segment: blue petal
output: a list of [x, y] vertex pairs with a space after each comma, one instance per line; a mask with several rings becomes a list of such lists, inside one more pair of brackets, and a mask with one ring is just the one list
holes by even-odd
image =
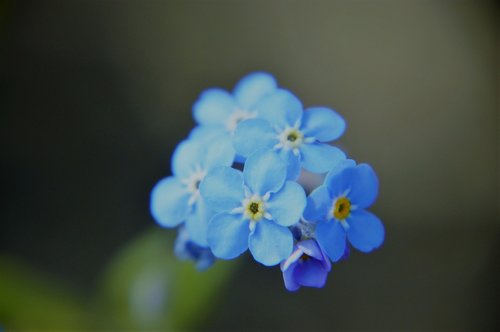
[[291, 180], [293, 181], [298, 179], [300, 175], [301, 170], [300, 163], [300, 158], [293, 153], [292, 150], [286, 149], [280, 149], [279, 148], [278, 153], [282, 159], [287, 165], [287, 180]]
[[289, 126], [294, 126], [296, 122], [301, 119], [303, 111], [302, 104], [299, 99], [290, 92], [282, 89], [278, 89], [273, 93], [263, 99], [257, 104], [256, 109], [258, 113], [258, 117], [267, 120], [273, 127], [277, 127], [283, 129]]
[[220, 166], [214, 169], [206, 175], [200, 184], [200, 192], [203, 198], [210, 208], [217, 212], [230, 211], [235, 208], [241, 206], [241, 202], [244, 197], [243, 176], [241, 172], [232, 168]]
[[248, 222], [244, 220], [240, 214], [218, 213], [210, 221], [208, 226], [207, 239], [214, 255], [223, 259], [231, 259], [237, 257], [247, 250], [250, 232]]
[[181, 179], [188, 177], [192, 172], [196, 170], [196, 167], [201, 166], [201, 161], [205, 158], [206, 154], [206, 150], [201, 141], [193, 140], [185, 140], [180, 143], [176, 148], [172, 157], [172, 163], [171, 167], [174, 175]]
[[325, 107], [313, 107], [307, 109], [304, 113], [301, 127], [303, 132], [306, 137], [314, 137], [321, 142], [326, 142], [334, 140], [340, 137], [344, 133], [346, 124], [343, 118], [337, 112]]
[[199, 125], [192, 129], [189, 135], [189, 140], [207, 141], [220, 136], [227, 137], [229, 140], [229, 134], [219, 125]]
[[281, 190], [272, 195], [268, 203], [267, 202], [268, 211], [271, 215], [277, 224], [287, 227], [296, 224], [300, 219], [306, 205], [306, 197], [303, 188], [295, 182], [287, 181]]
[[350, 159], [343, 159], [332, 168], [327, 174], [325, 178], [323, 183], [328, 187], [331, 182], [333, 177], [339, 174], [345, 169], [347, 168], [356, 166], [356, 162], [354, 160]]
[[158, 224], [165, 227], [174, 227], [181, 223], [186, 217], [189, 211], [188, 201], [190, 197], [185, 188], [175, 177], [167, 177], [167, 178], [160, 180], [154, 187], [151, 193], [150, 209], [151, 213]]
[[213, 89], [209, 89], [203, 92], [193, 106], [193, 115], [197, 123], [204, 125], [224, 125], [232, 112], [237, 108], [237, 106], [231, 94], [221, 89], [215, 88]]
[[244, 108], [249, 109], [253, 107], [260, 99], [276, 90], [277, 86], [276, 80], [269, 74], [262, 72], [256, 72], [246, 76], [239, 81], [234, 90], [234, 94], [235, 98], [240, 106]]
[[243, 156], [239, 154], [236, 154], [234, 160], [235, 158], [234, 163], [244, 164], [246, 160], [247, 159]]
[[276, 265], [286, 258], [291, 254], [293, 247], [293, 236], [288, 228], [280, 226], [273, 222], [265, 220], [257, 222], [256, 227], [254, 232], [250, 234], [249, 241], [249, 248], [255, 260], [267, 266]]
[[235, 152], [231, 140], [228, 136], [219, 136], [206, 141], [204, 144], [206, 145], [206, 153], [202, 163], [202, 167], [205, 171], [209, 171], [218, 166], [231, 166], [235, 158]]
[[346, 233], [340, 222], [333, 220], [328, 222], [318, 224], [316, 230], [316, 237], [319, 244], [323, 249], [332, 261], [336, 262], [342, 258], [344, 254], [346, 245]]
[[326, 221], [329, 212], [332, 207], [332, 199], [326, 186], [319, 186], [308, 196], [307, 201], [307, 205], [304, 212], [304, 217], [307, 221], [314, 222], [319, 222]]
[[320, 288], [324, 286], [326, 282], [328, 274], [328, 271], [324, 269], [322, 262], [314, 259], [310, 259], [302, 262], [298, 264], [294, 270], [293, 278], [298, 284], [303, 286]]
[[379, 247], [383, 243], [385, 236], [384, 226], [378, 217], [371, 213], [365, 210], [356, 210], [350, 213], [352, 214], [348, 220], [349, 228], [347, 232], [347, 236], [353, 247], [363, 252], [369, 252]]
[[326, 176], [324, 184], [327, 187], [331, 198], [335, 199], [340, 196], [343, 195], [350, 186], [350, 177], [346, 177], [345, 171], [350, 168], [347, 168], [338, 173], [334, 172]]
[[215, 213], [210, 209], [208, 207], [202, 198], [199, 198], [194, 207], [193, 213], [189, 214], [186, 219], [186, 227], [190, 237], [192, 241], [198, 245], [203, 246], [208, 246], [207, 239], [207, 229], [208, 223], [211, 218]]
[[210, 267], [215, 263], [215, 257], [209, 248], [204, 248], [201, 252], [199, 257], [196, 262], [196, 269], [201, 272], [206, 270]]
[[303, 144], [301, 147], [302, 166], [307, 170], [314, 173], [324, 173], [330, 170], [340, 161], [346, 158], [345, 153], [339, 149], [330, 145], [322, 143], [313, 143], [309, 144]]
[[378, 179], [372, 167], [367, 164], [359, 164], [358, 166], [344, 170], [344, 175], [347, 179], [351, 190], [347, 196], [351, 199], [352, 203], [361, 208], [365, 208], [371, 206], [377, 197], [379, 184]]
[[188, 249], [188, 245], [187, 245], [190, 240], [189, 235], [185, 227], [181, 225], [178, 229], [178, 231], [176, 239], [174, 243], [174, 253], [178, 259], [183, 260], [185, 260], [192, 259], [193, 255], [192, 254]]
[[278, 143], [277, 135], [276, 133], [267, 121], [260, 119], [251, 119], [240, 122], [238, 125], [233, 136], [233, 145], [238, 154], [247, 157], [259, 149], [264, 148], [272, 149], [271, 148]]
[[300, 286], [299, 284], [295, 282], [293, 275], [295, 268], [297, 265], [297, 263], [293, 263], [289, 268], [284, 271], [283, 272], [283, 276], [285, 287], [288, 291], [294, 291], [299, 290]]
[[211, 266], [215, 262], [215, 258], [209, 248], [197, 245], [191, 240], [187, 231], [185, 227], [181, 226], [179, 229], [177, 238], [176, 238], [174, 246], [174, 252], [177, 257], [181, 260], [191, 260], [195, 262], [197, 270], [201, 271], [205, 270]]
[[[323, 266], [325, 270], [330, 271], [331, 269], [331, 264], [330, 260], [326, 254], [322, 249], [321, 251], [323, 256], [321, 260]], [[349, 247], [350, 246], [346, 245], [346, 250], [344, 253], [344, 254], [341, 259], [345, 259], [348, 257], [349, 253]], [[347, 254], [346, 252], [347, 250]]]
[[245, 182], [254, 194], [263, 195], [268, 192], [275, 192], [281, 189], [285, 181], [287, 174], [287, 166], [274, 150], [261, 149], [249, 156], [245, 163], [243, 173]]

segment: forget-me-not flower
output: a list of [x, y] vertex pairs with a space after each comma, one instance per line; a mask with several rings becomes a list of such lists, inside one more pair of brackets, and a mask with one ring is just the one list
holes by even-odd
[[353, 247], [363, 252], [369, 252], [377, 248], [383, 243], [385, 235], [384, 226], [377, 216], [365, 210], [372, 205], [378, 194], [378, 179], [372, 167], [366, 164], [361, 164], [354, 166], [353, 160], [347, 160], [339, 167], [332, 170], [326, 177], [323, 185], [317, 188], [310, 194], [304, 216], [305, 220], [317, 222], [315, 235], [320, 245], [334, 262], [339, 260], [343, 257], [348, 240]]
[[326, 282], [328, 274], [331, 269], [331, 265], [330, 261], [318, 244], [314, 239], [309, 239], [307, 240], [299, 241], [295, 246], [292, 254], [284, 261], [280, 265], [286, 289], [290, 291], [296, 291], [302, 286], [320, 288], [324, 286]]
[[210, 248], [201, 246], [197, 244], [191, 240], [185, 226], [181, 226], [178, 231], [178, 234], [174, 246], [174, 252], [177, 257], [182, 260], [189, 260], [195, 262], [196, 269], [202, 272], [212, 266], [215, 261], [215, 257], [211, 252]]
[[300, 166], [314, 173], [325, 173], [334, 167], [340, 160], [345, 159], [345, 155], [341, 150], [326, 143], [339, 138], [345, 130], [345, 122], [341, 116], [331, 109], [324, 107], [311, 107], [304, 111], [301, 101], [287, 90], [280, 89], [262, 99], [255, 107], [257, 114], [257, 118], [243, 121], [237, 126], [233, 139], [233, 143], [237, 153], [245, 157], [263, 147], [276, 150], [289, 165], [289, 178], [293, 179], [299, 176]]
[[151, 195], [150, 210], [157, 223], [165, 227], [174, 227], [185, 221], [187, 230], [192, 241], [201, 246], [207, 246], [206, 233], [208, 223], [214, 212], [208, 207], [200, 196], [199, 189], [200, 183], [209, 171], [219, 166], [230, 166], [233, 162], [235, 153], [230, 141], [222, 138], [215, 138], [209, 141], [191, 139], [181, 142], [177, 147], [172, 158], [171, 168], [173, 175], [159, 181], [153, 189]]
[[293, 248], [293, 235], [288, 227], [298, 222], [306, 205], [305, 191], [297, 182], [286, 181], [286, 170], [287, 166], [278, 155], [270, 151], [260, 150], [249, 156], [245, 163], [243, 172], [229, 167], [220, 167], [215, 169], [206, 176], [200, 186], [201, 194], [205, 200], [217, 213], [209, 222], [207, 234], [208, 243], [215, 256], [224, 259], [231, 259], [237, 257], [249, 248], [251, 253], [256, 261], [269, 266], [278, 264], [289, 256]]
[[221, 134], [227, 134], [232, 135], [237, 126], [240, 121], [253, 118], [257, 115], [255, 108], [256, 104], [264, 97], [277, 89], [277, 83], [272, 75], [262, 72], [254, 72], [242, 78], [236, 85], [232, 93], [219, 88], [213, 88], [205, 90], [200, 96], [193, 106], [193, 115], [196, 121], [200, 126], [196, 127], [192, 134], [214, 135]]

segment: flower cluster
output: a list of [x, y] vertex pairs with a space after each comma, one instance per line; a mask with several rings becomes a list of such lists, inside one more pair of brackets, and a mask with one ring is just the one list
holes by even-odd
[[[232, 93], [216, 88], [205, 90], [193, 106], [193, 114], [197, 125], [186, 140], [180, 143], [173, 154], [171, 168], [173, 175], [159, 181], [151, 192], [151, 213], [158, 224], [165, 227], [178, 227], [179, 232], [174, 251], [179, 258], [194, 260], [200, 270], [208, 268], [216, 259], [234, 259], [248, 250], [256, 261], [267, 266], [280, 265], [287, 290], [294, 291], [302, 287], [324, 287], [331, 264], [349, 256], [349, 245], [362, 252], [369, 252], [379, 247], [384, 241], [385, 232], [381, 221], [367, 209], [374, 203], [378, 193], [378, 179], [372, 167], [348, 159], [344, 152], [330, 144], [344, 133], [346, 126], [344, 119], [336, 112], [326, 107], [310, 107], [305, 109], [299, 99], [289, 91], [278, 86], [275, 79], [267, 73], [258, 72], [248, 75], [239, 81]], [[315, 188], [309, 179], [313, 177], [320, 179]]]

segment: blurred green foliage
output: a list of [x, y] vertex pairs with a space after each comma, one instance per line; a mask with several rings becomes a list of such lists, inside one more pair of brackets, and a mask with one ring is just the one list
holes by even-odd
[[9, 257], [0, 257], [0, 325], [13, 330], [30, 330], [59, 329], [63, 330], [118, 329], [149, 330], [153, 329], [188, 330], [195, 329], [203, 323], [217, 303], [224, 285], [236, 265], [231, 262], [218, 262], [206, 272], [197, 272], [192, 262], [179, 262], [172, 253], [173, 233], [155, 228], [144, 233], [118, 253], [105, 270], [96, 291], [86, 296], [70, 289], [53, 277], [40, 273]]
[[83, 304], [83, 299], [52, 277], [35, 270], [20, 262], [5, 256], [0, 256], [0, 325], [8, 329], [22, 330], [29, 329], [72, 329], [86, 326], [87, 319]]
[[113, 261], [104, 275], [101, 293], [101, 304], [109, 310], [111, 327], [115, 328], [120, 327], [145, 329], [166, 328], [176, 330], [180, 329], [184, 330], [198, 327], [210, 313], [210, 309], [216, 305], [223, 285], [230, 275], [234, 267], [234, 262], [219, 261], [207, 271], [199, 273], [191, 262], [179, 262], [172, 253], [173, 233], [154, 229], [149, 231], [120, 253]]

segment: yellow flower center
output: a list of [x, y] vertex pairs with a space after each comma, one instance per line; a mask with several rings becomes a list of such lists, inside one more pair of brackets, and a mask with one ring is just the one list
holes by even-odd
[[345, 197], [340, 197], [335, 201], [333, 209], [333, 215], [336, 219], [341, 220], [342, 220], [348, 217], [350, 213], [351, 208], [351, 204], [349, 200]]
[[254, 221], [258, 221], [263, 218], [263, 217], [265, 213], [264, 202], [261, 200], [250, 200], [247, 204], [245, 210], [245, 215], [250, 219]]
[[295, 142], [298, 138], [298, 136], [296, 132], [292, 132], [288, 134], [287, 139], [287, 140], [291, 142]]
[[304, 262], [305, 261], [309, 260], [311, 257], [304, 253], [300, 258], [300, 261]]
[[288, 128], [283, 132], [282, 141], [283, 146], [287, 146], [288, 148], [293, 149], [298, 148], [302, 143], [304, 139], [304, 135], [301, 131], [296, 128]]

